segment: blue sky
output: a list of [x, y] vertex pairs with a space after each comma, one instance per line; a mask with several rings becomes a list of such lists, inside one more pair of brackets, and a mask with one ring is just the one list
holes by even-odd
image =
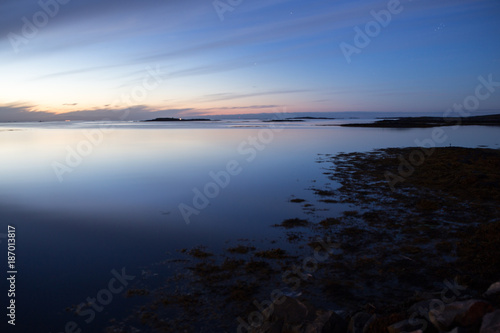
[[[0, 5], [0, 120], [99, 119], [118, 117], [125, 119], [146, 119], [152, 116], [186, 116], [272, 112], [279, 107], [291, 112], [338, 112], [343, 111], [440, 112], [474, 94], [479, 75], [500, 82], [500, 2], [496, 0], [389, 0], [312, 1], [282, 0], [178, 0], [119, 0], [3, 0]], [[500, 87], [486, 99], [481, 101], [478, 110], [500, 110]], [[346, 53], [346, 45], [355, 48], [357, 52]], [[379, 22], [372, 14], [379, 13]]]

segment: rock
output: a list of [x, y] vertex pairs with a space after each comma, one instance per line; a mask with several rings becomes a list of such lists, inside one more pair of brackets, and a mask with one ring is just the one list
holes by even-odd
[[485, 293], [484, 296], [488, 297], [491, 296], [495, 295], [500, 294], [500, 282], [496, 282], [491, 285]]
[[454, 321], [456, 316], [464, 312], [473, 304], [474, 300], [470, 300], [465, 302], [456, 302], [445, 306], [442, 310], [438, 309], [434, 309], [429, 311], [429, 318], [431, 322], [434, 326], [440, 330], [444, 331], [448, 331], [452, 329]]
[[458, 315], [455, 319], [459, 326], [466, 327], [471, 326], [480, 325], [483, 317], [488, 313], [492, 312], [494, 309], [492, 305], [484, 301], [477, 301], [471, 305], [469, 309], [465, 313]]
[[386, 328], [389, 333], [395, 333], [410, 332], [418, 330], [422, 326], [420, 325], [412, 325], [409, 320], [404, 320], [397, 323], [393, 324]]
[[284, 296], [284, 299], [278, 303], [276, 302], [271, 306], [267, 307], [262, 313], [263, 317], [266, 318], [263, 324], [253, 330], [249, 330], [246, 326], [246, 332], [248, 331], [252, 333], [270, 333], [293, 332], [304, 332], [304, 328], [307, 323], [311, 322], [310, 318], [314, 318], [316, 311], [311, 305], [307, 305], [296, 299]]
[[305, 333], [321, 333], [333, 312], [331, 311], [327, 311], [323, 313], [319, 311], [316, 318], [312, 323], [308, 324], [305, 330]]
[[281, 333], [285, 332], [290, 333], [347, 333], [347, 323], [341, 316], [332, 311], [317, 310], [313, 305], [306, 301], [300, 301], [294, 298], [285, 296], [279, 303], [275, 302], [272, 307], [270, 305], [262, 314], [265, 320], [259, 327], [251, 328], [247, 325], [242, 332], [249, 333]]
[[317, 316], [318, 312], [321, 313], [325, 312], [323, 311], [317, 310], [317, 308], [313, 305], [307, 301], [303, 301], [303, 303], [306, 307], [308, 312], [307, 317], [308, 322], [312, 322]]
[[376, 318], [377, 320], [377, 315], [375, 314], [373, 314], [370, 319], [366, 322], [364, 327], [363, 329], [363, 333], [371, 333], [368, 330], [369, 327], [371, 323], [375, 321]]
[[345, 333], [347, 330], [347, 324], [344, 319], [332, 311], [327, 311], [323, 313], [319, 312], [316, 318], [313, 323], [309, 324], [306, 328], [305, 333]]
[[366, 312], [357, 312], [351, 319], [349, 323], [348, 330], [349, 333], [362, 333], [365, 331], [365, 327], [367, 327], [372, 320], [374, 320], [375, 316], [370, 314]]
[[282, 332], [283, 324], [283, 320], [281, 320], [273, 323], [269, 323], [269, 325], [264, 326], [261, 331], [257, 331], [257, 332], [274, 333], [280, 333]]
[[483, 318], [480, 333], [496, 333], [500, 332], [500, 310], [496, 310], [496, 311], [488, 313]]
[[484, 297], [490, 301], [498, 306], [500, 306], [500, 282], [495, 282], [497, 283], [493, 283], [484, 294]]
[[265, 321], [264, 323], [257, 327], [253, 327], [249, 325], [246, 325], [238, 327], [237, 330], [238, 333], [281, 333], [282, 331], [283, 321], [281, 320], [279, 321], [273, 322]]
[[424, 300], [416, 303], [411, 306], [407, 311], [408, 316], [411, 318], [424, 318], [428, 321], [430, 321], [429, 316], [429, 312], [435, 308], [443, 306], [444, 304], [441, 300], [437, 299], [427, 299], [429, 300]]
[[454, 329], [448, 332], [444, 332], [447, 333], [478, 333], [479, 327], [455, 327]]
[[324, 329], [320, 332], [323, 333], [343, 333], [347, 332], [348, 325], [346, 321], [339, 315], [334, 312], [333, 312], [323, 328]]
[[492, 308], [490, 304], [480, 300], [471, 300], [456, 302], [444, 306], [441, 312], [440, 309], [429, 310], [429, 318], [433, 325], [440, 330], [444, 331], [448, 331], [459, 325], [462, 326], [466, 326], [477, 325], [485, 314], [492, 311]]
[[298, 332], [321, 333], [324, 326], [328, 324], [332, 316], [333, 311], [327, 311], [317, 310], [313, 305], [306, 301], [300, 301], [294, 298], [284, 296], [283, 300], [278, 304], [275, 302], [273, 307], [268, 307], [263, 314], [266, 319], [263, 326], [254, 333], [264, 333]]
[[294, 298], [286, 297], [283, 303], [276, 305], [273, 312], [271, 316], [271, 321], [284, 320], [285, 324], [292, 326], [298, 325], [304, 323], [309, 314], [309, 311], [306, 305]]
[[483, 295], [486, 299], [497, 306], [497, 307], [500, 306], [500, 282], [494, 282]]

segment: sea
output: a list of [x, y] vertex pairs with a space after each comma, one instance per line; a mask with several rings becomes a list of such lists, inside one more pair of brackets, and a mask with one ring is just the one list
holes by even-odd
[[[375, 119], [305, 119], [289, 122], [255, 119], [222, 119], [216, 121], [156, 122], [129, 121], [0, 123], [0, 248], [2, 324], [16, 332], [100, 332], [113, 320], [122, 318], [140, 304], [131, 303], [122, 295], [126, 288], [149, 276], [168, 275], [169, 271], [155, 272], [155, 263], [178, 256], [179, 250], [203, 245], [215, 253], [243, 239], [255, 242], [283, 242], [283, 231], [271, 226], [289, 218], [320, 219], [335, 212], [319, 209], [311, 216], [290, 200], [297, 198], [308, 200], [315, 196], [313, 189], [323, 186], [335, 186], [324, 173], [324, 164], [317, 163], [319, 154], [336, 154], [342, 152], [367, 152], [379, 148], [425, 145], [500, 148], [500, 127], [442, 127], [444, 134], [438, 142], [433, 139], [433, 128], [403, 129], [340, 127], [342, 123], [371, 121]], [[81, 303], [96, 304], [92, 311], [78, 315], [72, 310]], [[7, 323], [10, 303], [13, 298], [15, 302], [15, 327]], [[7, 296], [12, 285], [8, 277], [15, 275], [14, 297]]]

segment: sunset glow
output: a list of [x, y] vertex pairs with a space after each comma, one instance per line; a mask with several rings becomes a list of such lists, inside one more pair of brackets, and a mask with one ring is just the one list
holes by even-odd
[[[440, 111], [461, 100], [473, 90], [478, 76], [492, 74], [499, 79], [500, 47], [498, 34], [500, 5], [497, 1], [343, 1], [313, 2], [277, 0], [273, 1], [236, 1], [221, 7], [210, 1], [77, 1], [8, 1], [0, 4], [0, 12], [9, 14], [0, 25], [3, 37], [0, 41], [0, 70], [1, 76], [0, 120], [49, 120], [53, 113], [72, 113], [72, 120], [89, 111], [97, 121], [110, 111], [131, 108], [142, 112], [160, 111], [159, 115], [179, 116], [273, 112], [273, 108], [286, 106], [289, 112], [364, 111]], [[500, 99], [498, 95], [481, 104], [483, 110], [500, 108]], [[45, 113], [26, 114], [27, 110]]]

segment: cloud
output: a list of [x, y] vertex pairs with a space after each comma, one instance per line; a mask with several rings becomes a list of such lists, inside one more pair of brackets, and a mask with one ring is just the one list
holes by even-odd
[[[496, 31], [487, 14], [498, 12], [498, 1], [456, 0], [424, 1], [401, 0], [404, 10], [363, 53], [353, 66], [348, 67], [339, 47], [340, 42], [353, 43], [355, 26], [363, 27], [373, 18], [370, 12], [387, 9], [388, 0], [351, 0], [302, 2], [293, 0], [265, 0], [243, 1], [220, 22], [211, 0], [84, 0], [69, 0], [67, 4], [59, 6], [58, 12], [19, 55], [14, 55], [7, 38], [9, 32], [19, 33], [23, 24], [22, 17], [32, 19], [34, 13], [41, 10], [39, 3], [54, 4], [58, 0], [2, 0], [0, 4], [0, 47], [0, 73], [15, 95], [10, 100], [22, 99], [41, 103], [24, 94], [44, 87], [75, 86], [75, 95], [81, 94], [88, 103], [96, 103], [92, 99], [94, 92], [112, 95], [143, 81], [144, 67], [148, 65], [165, 67], [164, 79], [180, 79], [233, 71], [227, 75], [211, 78], [214, 86], [204, 86], [203, 93], [221, 91], [227, 93], [199, 96], [200, 89], [187, 89], [180, 95], [183, 101], [212, 102], [211, 107], [220, 102], [255, 97], [309, 92], [308, 88], [326, 92], [329, 97], [343, 97], [346, 103], [358, 104], [367, 86], [379, 88], [369, 94], [388, 98], [405, 93], [405, 87], [415, 87], [415, 96], [430, 96], [421, 82], [435, 82], [432, 76], [448, 77], [451, 90], [465, 73], [486, 63], [477, 54], [497, 54], [492, 31]], [[0, 119], [61, 119], [64, 115], [26, 105], [0, 105]], [[79, 110], [65, 116], [80, 119], [116, 119], [118, 113], [105, 105], [95, 110]], [[233, 80], [249, 82], [247, 78], [257, 78], [277, 91], [246, 91], [229, 93], [234, 87]], [[158, 110], [144, 106], [130, 111], [130, 117], [148, 115], [157, 112], [194, 112], [194, 109], [174, 109]], [[79, 99], [48, 93], [42, 100], [67, 106], [61, 110], [76, 109], [76, 104], [64, 102]], [[447, 29], [439, 38], [429, 38], [428, 31], [445, 22]], [[197, 87], [202, 81], [182, 80], [180, 87]], [[282, 98], [274, 100], [270, 97], [255, 103], [282, 103]], [[303, 94], [302, 104], [315, 97]], [[95, 87], [94, 82], [103, 82], [101, 92]], [[374, 72], [380, 75], [380, 82], [374, 83]], [[252, 106], [225, 106], [235, 110]], [[464, 48], [473, 39], [478, 41], [470, 46], [470, 51]], [[437, 63], [444, 64], [436, 71], [431, 67]], [[458, 72], [451, 65], [463, 63]], [[381, 91], [382, 87], [392, 89], [394, 93]], [[409, 58], [418, 58], [419, 62], [409, 63]], [[485, 22], [483, 27], [477, 23], [482, 17]], [[172, 107], [190, 105], [175, 103]], [[294, 73], [297, 80], [288, 79]], [[162, 96], [159, 90], [155, 96]]]
[[260, 92], [242, 94], [230, 93], [220, 93], [207, 95], [195, 101], [199, 102], [205, 102], [224, 101], [244, 98], [260, 96], [286, 94], [310, 92], [312, 90], [306, 89], [298, 89], [294, 90], [279, 90]]
[[[199, 22], [200, 11], [213, 10], [211, 2], [207, 2], [200, 0], [146, 0], [142, 1], [132, 0], [121, 1], [117, 0], [88, 0], [84, 1], [70, 0], [62, 5], [56, 0], [1, 0], [0, 5], [0, 45], [10, 46], [1, 48], [0, 54], [16, 55], [20, 59], [35, 57], [41, 54], [51, 55], [73, 49], [98, 46], [98, 44], [109, 46], [110, 42], [127, 43], [132, 38], [150, 38], [154, 36], [160, 36], [167, 31], [172, 32], [183, 26], [193, 26], [194, 22]], [[137, 45], [137, 41], [129, 44]]]
[[[129, 58], [115, 59], [108, 64], [45, 74], [35, 79], [44, 79], [97, 71], [175, 59], [184, 59], [188, 56], [194, 56], [252, 45], [275, 44], [285, 41], [292, 42], [299, 45], [304, 44], [302, 38], [316, 38], [323, 33], [328, 34], [329, 39], [323, 39], [323, 43], [335, 45], [334, 39], [338, 42], [352, 39], [354, 26], [366, 23], [368, 19], [372, 19], [369, 11], [387, 8], [387, 1], [376, 0], [350, 3], [341, 1], [330, 4], [309, 4], [305, 14], [296, 18], [282, 18], [255, 25], [255, 16], [262, 11], [286, 0], [253, 3], [247, 7], [243, 4], [237, 8], [240, 19], [249, 20], [248, 24], [238, 24], [237, 20], [212, 26], [206, 20], [197, 22], [198, 29], [210, 26], [210, 34], [190, 34], [190, 39], [180, 44], [171, 44], [167, 47], [155, 48]], [[141, 2], [130, 0], [121, 1], [115, 0], [102, 1], [90, 0], [83, 3], [72, 1], [60, 9], [60, 14], [53, 19], [63, 17], [68, 26], [91, 21], [97, 17], [96, 25], [92, 30], [76, 34], [78, 30], [74, 26], [68, 30], [70, 35], [65, 35], [64, 29], [60, 29], [58, 36], [37, 47], [51, 49], [59, 43], [61, 47], [81, 47], [90, 43], [106, 43], [120, 36], [129, 39], [142, 35], [147, 38], [159, 38], [167, 32], [166, 25], [172, 16], [179, 18], [201, 7], [216, 19], [216, 14], [210, 2], [149, 0]], [[468, 8], [482, 6], [473, 0], [445, 0], [438, 2], [410, 2], [402, 0], [405, 10], [406, 19], [426, 17], [426, 13], [441, 10], [463, 10], [465, 4]], [[178, 70], [170, 73], [172, 78], [208, 74], [248, 67], [254, 62], [255, 56], [250, 59], [235, 59], [224, 64], [213, 64]], [[41, 9], [36, 1], [23, 1], [7, 0], [0, 8], [0, 12], [14, 13], [8, 17], [17, 17], [15, 26], [20, 30], [21, 17]], [[184, 33], [192, 22], [184, 18], [182, 26], [168, 30], [168, 35], [175, 32]], [[127, 26], [124, 15], [135, 15], [140, 18], [131, 27]], [[7, 33], [9, 22], [2, 22], [0, 26], [0, 32]], [[258, 59], [259, 63], [267, 61], [274, 62], [280, 59]], [[107, 32], [109, 26], [113, 27], [117, 25], [122, 28]], [[161, 21], [157, 12], [165, 12], [165, 16]], [[293, 56], [294, 52], [287, 52], [286, 57]], [[158, 23], [152, 28], [148, 27], [152, 22]], [[49, 27], [55, 25], [51, 21]], [[37, 54], [31, 52], [25, 54]]]
[[26, 122], [49, 121], [62, 121], [67, 120], [78, 121], [103, 121], [108, 120], [112, 121], [143, 120], [159, 117], [164, 117], [181, 115], [189, 112], [193, 110], [192, 108], [168, 109], [155, 109], [145, 106], [135, 106], [130, 108], [114, 109], [110, 109], [104, 108], [88, 110], [81, 110], [64, 113], [58, 113], [47, 111], [37, 111], [34, 106], [25, 104], [8, 104], [4, 105], [0, 105], [0, 122]]
[[129, 108], [115, 109], [101, 108], [89, 110], [81, 110], [63, 113], [58, 113], [46, 111], [36, 111], [34, 106], [26, 104], [6, 104], [0, 106], [0, 122], [30, 122], [63, 121], [67, 120], [76, 121], [129, 121], [146, 120], [161, 117], [172, 117], [202, 115], [217, 113], [223, 114], [227, 111], [233, 111], [233, 114], [239, 114], [238, 110], [262, 110], [282, 107], [282, 105], [256, 105], [240, 106], [218, 107], [197, 109], [193, 108], [152, 109], [146, 106], [137, 106]]
[[113, 64], [115, 65], [96, 66], [77, 69], [72, 70], [68, 71], [64, 71], [47, 74], [34, 78], [33, 80], [43, 80], [49, 78], [54, 78], [61, 77], [90, 72], [102, 70], [119, 67], [124, 66], [125, 65], [119, 64]]
[[242, 106], [228, 107], [208, 108], [203, 109], [205, 110], [231, 110], [250, 109], [265, 109], [282, 107], [282, 105], [252, 105], [250, 106]]
[[84, 1], [70, 0], [65, 4], [61, 5], [56, 1], [50, 1], [44, 0], [40, 1], [28, 0], [3, 0], [0, 6], [0, 13], [9, 13], [0, 25], [0, 34], [4, 35], [10, 32], [15, 32], [19, 33], [23, 24], [22, 17], [32, 20], [33, 17], [37, 12], [44, 11], [40, 3], [44, 3], [47, 10], [53, 13], [50, 24], [55, 25], [67, 22], [75, 22], [92, 18], [128, 13], [133, 13], [150, 8], [166, 7], [175, 8], [187, 1], [177, 0], [171, 0], [167, 1], [161, 0], [145, 0], [141, 1], [131, 0], [88, 0]]
[[8, 104], [4, 105], [0, 105], [0, 122], [29, 121], [49, 121], [54, 115], [54, 113], [43, 111], [34, 111], [34, 107], [30, 105], [24, 104]]
[[116, 109], [78, 110], [80, 111], [69, 112], [57, 115], [58, 120], [85, 120], [89, 121], [98, 120], [126, 121], [131, 120], [144, 120], [159, 117], [176, 116], [192, 110], [191, 108], [175, 109], [155, 110], [145, 106], [135, 106], [130, 108]]

